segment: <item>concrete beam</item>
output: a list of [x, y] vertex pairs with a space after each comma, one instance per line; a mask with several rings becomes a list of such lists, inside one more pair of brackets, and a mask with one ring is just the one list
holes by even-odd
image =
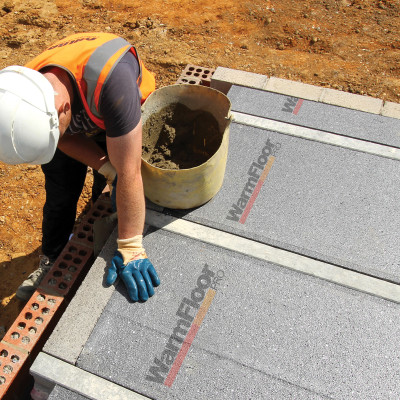
[[57, 384], [81, 395], [94, 400], [103, 400], [107, 399], [120, 400], [150, 400], [148, 398], [125, 388], [105, 379], [101, 378], [44, 353], [40, 353], [31, 367], [30, 372], [33, 376], [38, 384], [45, 383], [45, 386], [41, 386], [41, 389], [48, 388], [50, 394], [52, 390]]
[[231, 69], [230, 68], [218, 67], [214, 73], [211, 79], [211, 87], [224, 93], [227, 94], [232, 85], [244, 86], [256, 89], [261, 89], [265, 86], [268, 79], [267, 76], [249, 72]]

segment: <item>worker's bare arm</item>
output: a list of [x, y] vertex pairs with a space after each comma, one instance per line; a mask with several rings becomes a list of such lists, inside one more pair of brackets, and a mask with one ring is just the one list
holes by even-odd
[[73, 134], [75, 135], [64, 134], [60, 139], [58, 144], [58, 148], [66, 154], [75, 159], [97, 170], [107, 161], [107, 157], [104, 151], [97, 145], [95, 141], [89, 138], [83, 134]]
[[141, 121], [133, 130], [126, 134], [119, 137], [107, 137], [107, 146], [109, 159], [116, 170], [118, 179], [116, 197], [119, 225], [119, 239], [123, 239], [130, 238], [136, 235], [141, 235], [143, 231], [145, 215], [145, 204], [141, 171], [142, 137], [142, 124]]

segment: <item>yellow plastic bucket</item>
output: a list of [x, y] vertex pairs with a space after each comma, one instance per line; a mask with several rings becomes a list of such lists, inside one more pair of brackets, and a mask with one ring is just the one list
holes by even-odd
[[187, 209], [199, 206], [210, 200], [221, 188], [225, 172], [228, 151], [231, 102], [223, 93], [205, 86], [184, 84], [178, 84], [161, 88], [153, 92], [147, 99], [142, 108], [142, 117], [143, 127], [151, 115], [174, 103], [180, 103], [192, 110], [199, 110], [211, 113], [218, 123], [220, 133], [222, 133], [222, 142], [217, 151], [204, 163], [195, 167], [186, 169], [167, 169], [159, 168], [149, 163], [142, 157], [142, 174], [145, 196], [152, 202], [161, 206], [176, 209]]

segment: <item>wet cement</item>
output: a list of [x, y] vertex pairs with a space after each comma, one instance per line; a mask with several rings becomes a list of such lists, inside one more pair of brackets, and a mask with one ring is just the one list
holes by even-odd
[[192, 110], [180, 103], [172, 103], [149, 117], [143, 127], [143, 142], [142, 155], [144, 160], [153, 165], [159, 168], [168, 169], [183, 169], [192, 168], [202, 164], [208, 160], [218, 149], [222, 141], [222, 134], [219, 130], [218, 123], [212, 114], [203, 110]]

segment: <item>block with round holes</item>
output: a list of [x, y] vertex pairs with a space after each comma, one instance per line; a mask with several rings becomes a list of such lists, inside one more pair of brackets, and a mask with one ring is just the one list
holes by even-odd
[[104, 192], [98, 197], [97, 201], [100, 202], [105, 202], [110, 205], [111, 205], [111, 202], [110, 193], [106, 191], [107, 192], [102, 191]]
[[3, 399], [12, 383], [28, 357], [28, 353], [19, 350], [7, 344], [8, 343], [1, 342], [0, 345], [0, 399]]
[[82, 272], [86, 270], [93, 260], [93, 249], [73, 241], [69, 241], [58, 258], [56, 260], [53, 266], [43, 279], [39, 287], [39, 289], [45, 293], [62, 296], [66, 296], [77, 280], [79, 284]]
[[181, 79], [182, 77], [191, 78], [195, 78], [200, 80], [200, 84], [204, 86], [210, 86], [211, 82], [212, 75], [214, 74], [215, 70], [216, 69], [209, 68], [188, 64], [183, 71], [181, 75]]
[[176, 84], [184, 84], [199, 85], [201, 84], [201, 80], [197, 78], [185, 76], [186, 75], [181, 75], [176, 82]]
[[5, 395], [13, 381], [18, 385], [18, 379], [14, 379], [20, 371], [22, 375], [26, 372], [20, 370], [24, 363], [29, 366], [26, 361], [35, 346], [41, 338], [46, 340], [46, 330], [50, 322], [56, 322], [55, 313], [65, 301], [64, 298], [79, 280], [83, 270], [88, 269], [93, 261], [93, 237], [92, 225], [96, 219], [110, 215], [112, 212], [109, 194], [105, 193], [100, 196], [78, 228], [78, 232], [83, 233], [83, 238], [76, 235], [76, 240], [69, 241], [42, 282], [38, 289], [32, 296], [4, 337], [0, 344], [0, 400]]
[[95, 203], [83, 219], [81, 223], [76, 227], [73, 235], [70, 242], [77, 243], [87, 246], [92, 249], [94, 244], [93, 241], [93, 225], [96, 220], [107, 216], [113, 213], [111, 206], [111, 201], [105, 197], [101, 196]]
[[91, 209], [91, 211], [95, 212], [96, 210], [101, 213], [101, 217], [103, 217], [113, 213], [112, 209], [111, 200], [107, 192], [106, 194], [102, 194], [94, 204]]
[[63, 297], [59, 296], [50, 295], [43, 291], [37, 290], [34, 293], [19, 315], [5, 335], [2, 342], [12, 346], [13, 348], [17, 348], [24, 352], [30, 353], [48, 325], [55, 313], [62, 303], [64, 299]]
[[75, 228], [74, 233], [70, 241], [72, 243], [76, 244], [83, 245], [90, 249], [93, 249], [94, 244], [93, 233], [93, 223], [88, 222], [84, 220]]

